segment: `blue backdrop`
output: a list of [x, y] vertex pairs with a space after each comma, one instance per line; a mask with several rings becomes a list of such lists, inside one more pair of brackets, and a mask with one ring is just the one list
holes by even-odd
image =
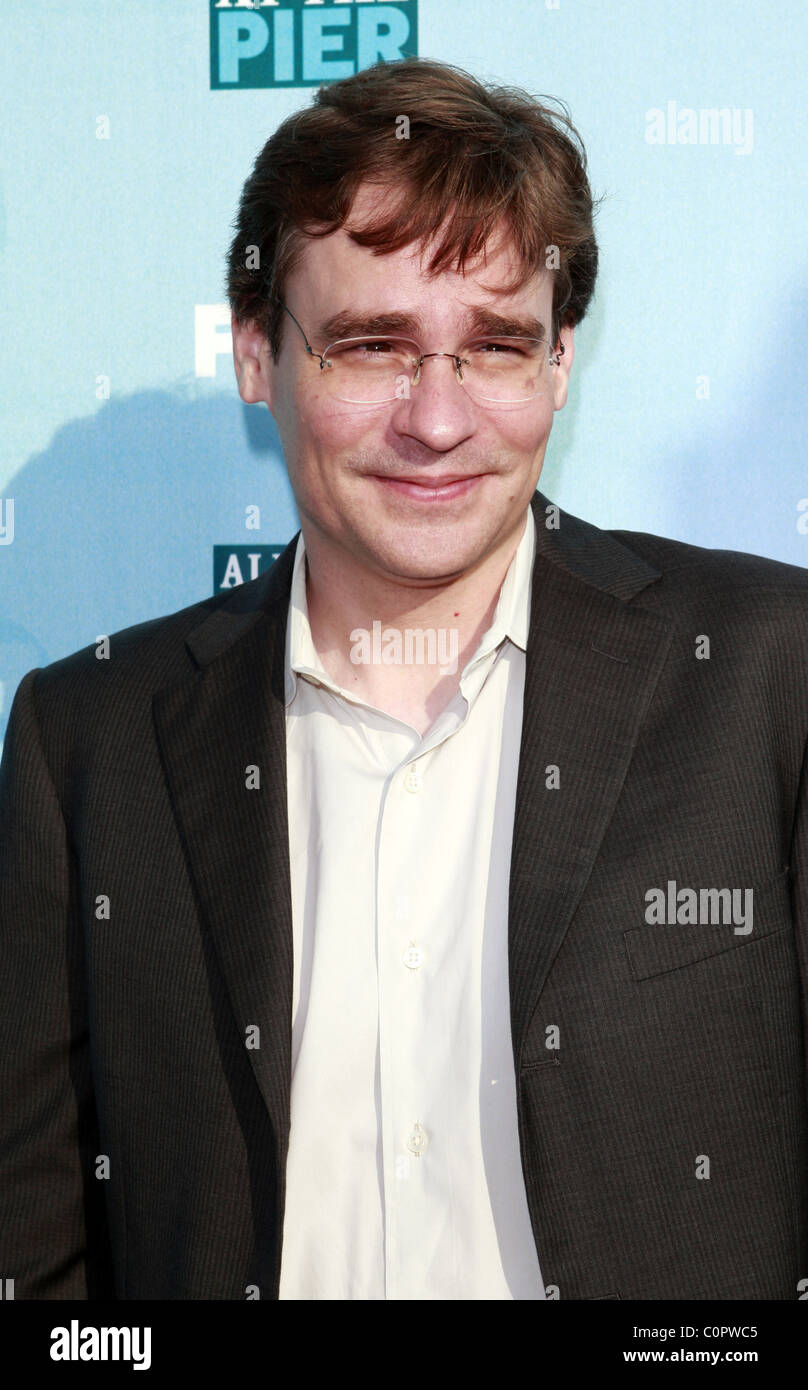
[[[283, 116], [312, 98], [312, 83], [399, 50], [453, 62], [477, 75], [564, 99], [586, 144], [593, 190], [606, 196], [597, 222], [602, 267], [593, 308], [577, 332], [570, 400], [555, 420], [540, 487], [562, 506], [602, 526], [621, 526], [808, 564], [808, 470], [805, 459], [808, 224], [804, 80], [808, 9], [800, 0], [749, 6], [742, 0], [500, 0], [399, 0], [399, 4], [264, 0], [251, 9], [241, 0], [3, 0], [4, 43], [0, 59], [4, 111], [0, 195], [2, 453], [0, 471], [0, 737], [21, 675], [131, 623], [168, 613], [212, 593], [214, 556], [260, 554], [262, 565], [299, 527], [270, 413], [241, 403], [234, 383], [223, 263], [241, 187], [262, 144]], [[247, 508], [260, 506], [260, 530], [245, 530]]]

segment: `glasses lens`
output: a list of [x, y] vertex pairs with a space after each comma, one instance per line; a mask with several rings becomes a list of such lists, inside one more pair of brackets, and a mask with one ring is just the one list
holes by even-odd
[[327, 348], [323, 355], [326, 364], [323, 374], [326, 384], [336, 399], [355, 404], [379, 404], [410, 395], [410, 387], [420, 351], [415, 343], [407, 339], [389, 338], [358, 338], [338, 341]]
[[541, 394], [544, 388], [544, 372], [547, 349], [542, 340], [517, 337], [480, 340], [469, 344], [461, 353], [463, 383], [471, 396], [476, 399], [505, 404], [530, 400]]
[[[418, 345], [412, 340], [400, 338], [357, 338], [337, 341], [324, 351], [324, 383], [335, 399], [349, 403], [372, 405], [409, 397], [420, 352]], [[471, 342], [459, 352], [462, 383], [472, 398], [481, 403], [516, 404], [535, 398], [543, 393], [546, 347], [541, 340], [518, 337], [502, 337]]]

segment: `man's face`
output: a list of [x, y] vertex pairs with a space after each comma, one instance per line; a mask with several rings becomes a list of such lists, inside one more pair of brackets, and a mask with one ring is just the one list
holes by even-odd
[[[359, 336], [367, 331], [362, 322], [384, 314], [408, 314], [415, 323], [404, 335], [419, 341], [422, 352], [453, 352], [479, 332], [474, 311], [490, 310], [509, 321], [511, 335], [538, 319], [546, 328], [546, 344], [540, 355], [542, 394], [526, 403], [496, 407], [477, 404], [459, 383], [450, 357], [426, 359], [409, 395], [383, 405], [355, 406], [334, 399], [317, 360], [306, 353], [302, 335], [286, 314], [278, 363], [272, 361], [266, 341], [256, 330], [234, 325], [234, 352], [241, 394], [246, 401], [266, 401], [277, 423], [307, 548], [338, 563], [358, 566], [395, 583], [418, 587], [455, 580], [513, 541], [537, 485], [555, 412], [565, 404], [573, 350], [573, 329], [561, 331], [565, 352], [558, 367], [550, 363], [552, 275], [544, 271], [516, 293], [494, 294], [492, 289], [514, 277], [514, 252], [506, 242], [487, 247], [487, 264], [476, 263], [461, 274], [450, 270], [433, 277], [425, 274], [430, 248], [409, 247], [382, 256], [353, 242], [344, 228], [327, 237], [309, 240], [285, 288], [284, 300], [320, 354], [333, 341], [324, 325], [338, 313], [349, 313], [356, 326], [338, 336]], [[360, 189], [351, 219], [360, 226], [374, 206], [374, 192]], [[443, 496], [436, 484], [448, 477], [472, 480], [465, 488]], [[405, 478], [433, 485], [421, 489], [397, 487]]]

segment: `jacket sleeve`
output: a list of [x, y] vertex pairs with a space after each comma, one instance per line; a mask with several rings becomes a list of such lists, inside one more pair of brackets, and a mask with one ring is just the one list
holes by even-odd
[[808, 1078], [808, 745], [805, 747], [789, 858], [792, 898], [792, 914], [801, 973], [801, 984], [804, 1052], [806, 1073]]
[[41, 740], [34, 697], [36, 670], [23, 678], [12, 705], [0, 769], [0, 1280], [14, 1279], [14, 1299], [85, 1299], [114, 1297], [102, 1182], [95, 1177], [95, 1156], [99, 1151], [90, 1057], [86, 977], [75, 859]]

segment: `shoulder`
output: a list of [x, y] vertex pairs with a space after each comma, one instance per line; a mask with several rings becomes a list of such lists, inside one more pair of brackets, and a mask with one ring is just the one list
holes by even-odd
[[[633, 602], [667, 619], [674, 631], [671, 655], [675, 668], [695, 680], [698, 667], [705, 682], [709, 665], [714, 681], [731, 706], [734, 701], [756, 705], [762, 715], [779, 711], [779, 718], [801, 730], [803, 742], [808, 732], [808, 569], [746, 552], [700, 547], [656, 535], [619, 530], [609, 534], [659, 571], [659, 579], [647, 587]], [[693, 658], [709, 656], [709, 663]]]
[[645, 592], [643, 599], [681, 619], [701, 615], [748, 628], [769, 627], [778, 624], [795, 627], [803, 638], [808, 638], [808, 569], [755, 554], [725, 549], [705, 548], [654, 534], [612, 529], [609, 534], [659, 571], [660, 579]]
[[655, 534], [613, 528], [607, 533], [660, 570], [668, 581], [684, 589], [692, 584], [718, 590], [740, 588], [753, 592], [761, 586], [768, 590], [791, 594], [797, 600], [808, 598], [808, 569], [755, 554], [727, 549], [707, 548]]
[[709, 638], [712, 654], [723, 661], [787, 671], [789, 688], [804, 706], [806, 697], [797, 694], [803, 679], [808, 690], [808, 568], [741, 551], [703, 547], [656, 534], [620, 528], [604, 529], [558, 508], [554, 532], [541, 524], [548, 499], [537, 493], [534, 512], [537, 523], [537, 545], [542, 554], [573, 577], [631, 607], [653, 613], [674, 629], [674, 647], [684, 656], [698, 639]]
[[256, 625], [286, 613], [296, 536], [268, 570], [256, 579], [162, 616], [117, 630], [55, 662], [28, 673], [23, 682], [45, 734], [50, 730], [62, 745], [81, 729], [90, 734], [118, 719], [130, 721], [133, 729], [144, 719], [150, 719], [154, 693], [192, 676], [225, 652]]

